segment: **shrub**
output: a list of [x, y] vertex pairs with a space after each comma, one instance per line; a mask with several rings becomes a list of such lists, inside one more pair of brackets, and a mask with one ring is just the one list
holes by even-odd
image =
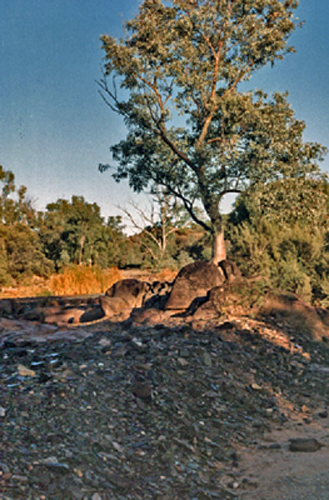
[[327, 296], [327, 282], [329, 274], [329, 251], [326, 242], [327, 234], [324, 228], [302, 227], [297, 224], [292, 227], [283, 227], [262, 218], [254, 223], [244, 222], [236, 227], [229, 227], [230, 249], [230, 257], [237, 263], [244, 275], [249, 277], [262, 276], [267, 279], [273, 289], [296, 293], [309, 302], [325, 301]]

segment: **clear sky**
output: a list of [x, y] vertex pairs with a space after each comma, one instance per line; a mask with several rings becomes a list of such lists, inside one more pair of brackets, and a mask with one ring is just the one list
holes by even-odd
[[[116, 184], [109, 173], [98, 173], [98, 164], [111, 162], [109, 147], [125, 136], [125, 129], [119, 117], [113, 114], [100, 97], [96, 80], [100, 80], [103, 54], [98, 36], [106, 33], [120, 37], [123, 20], [131, 18], [138, 9], [138, 1], [131, 0], [0, 0], [0, 164], [15, 174], [17, 185], [26, 185], [30, 196], [38, 209], [44, 209], [46, 204], [61, 198], [70, 199], [73, 194], [84, 196], [88, 202], [97, 202], [105, 216], [119, 214], [116, 204], [125, 205], [133, 196], [126, 184]], [[298, 119], [304, 120], [307, 125], [305, 140], [316, 141], [329, 147], [329, 38], [328, 34], [329, 0], [300, 0], [297, 16], [306, 22], [302, 29], [296, 31], [290, 39], [297, 51], [271, 69], [265, 69], [252, 81], [255, 86], [268, 92], [289, 90], [289, 98]], [[322, 169], [329, 171], [329, 155], [321, 165]]]

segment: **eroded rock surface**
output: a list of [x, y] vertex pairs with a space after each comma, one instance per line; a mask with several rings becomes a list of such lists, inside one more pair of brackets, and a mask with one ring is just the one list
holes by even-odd
[[222, 269], [211, 262], [197, 261], [182, 268], [175, 279], [174, 284], [165, 308], [168, 310], [183, 310], [188, 308], [193, 300], [199, 297], [204, 297], [211, 288], [221, 285], [225, 282], [225, 275]]
[[200, 324], [216, 321], [225, 316], [247, 316], [251, 314], [256, 317], [269, 316], [287, 324], [292, 328], [297, 327], [316, 341], [329, 339], [329, 311], [312, 307], [293, 294], [259, 294], [256, 283], [242, 277], [236, 265], [228, 259], [216, 266], [209, 262], [198, 261], [182, 268], [173, 283], [156, 281], [152, 283], [135, 279], [122, 279], [109, 288], [104, 295], [88, 297], [68, 297], [24, 299], [7, 299], [0, 302], [0, 315], [12, 319], [63, 326], [84, 324], [110, 318], [114, 322], [123, 322], [129, 320], [129, 324], [149, 325], [164, 324], [176, 324], [189, 321], [198, 328]]

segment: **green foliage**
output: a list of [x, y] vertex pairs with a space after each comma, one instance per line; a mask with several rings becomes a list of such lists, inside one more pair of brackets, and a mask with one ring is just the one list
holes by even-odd
[[54, 203], [48, 204], [41, 223], [40, 236], [45, 254], [55, 262], [57, 269], [70, 263], [85, 264], [96, 264], [102, 267], [117, 265], [120, 258], [120, 247], [123, 237], [123, 228], [120, 217], [110, 217], [106, 224], [101, 216], [99, 205], [86, 202], [82, 196], [72, 196], [71, 202], [61, 199]]
[[321, 306], [329, 309], [329, 276], [324, 276], [321, 281], [319, 286], [320, 290], [320, 301], [319, 301]]
[[0, 181], [2, 184], [2, 188], [0, 198], [0, 223], [8, 225], [12, 225], [18, 223], [24, 224], [33, 227], [36, 222], [37, 215], [32, 203], [26, 196], [27, 190], [26, 186], [21, 186], [17, 189], [15, 185], [15, 175], [10, 171], [5, 171], [0, 164]]
[[283, 227], [262, 217], [262, 219], [256, 221], [244, 222], [237, 226], [229, 226], [229, 236], [231, 243], [231, 256], [237, 263], [244, 274], [250, 277], [261, 276], [267, 279], [272, 289], [279, 289], [296, 293], [308, 301], [318, 302], [326, 299], [326, 283], [329, 276], [329, 249], [326, 243], [328, 236], [328, 229], [321, 227], [316, 228], [297, 224]]
[[6, 286], [10, 286], [12, 283], [12, 278], [9, 273], [8, 266], [6, 248], [6, 243], [4, 235], [2, 234], [0, 238], [0, 287]]
[[[109, 35], [101, 36], [106, 57], [104, 79], [100, 82], [104, 98], [111, 109], [122, 116], [128, 129], [127, 138], [110, 148], [116, 164], [114, 177], [118, 180], [128, 178], [131, 186], [137, 191], [145, 190], [152, 183], [165, 186], [168, 191], [180, 199], [193, 220], [213, 235], [213, 257], [216, 257], [216, 245], [222, 245], [219, 235], [223, 226], [219, 206], [222, 197], [229, 192], [239, 193], [278, 179], [303, 179], [318, 172], [317, 161], [322, 159], [325, 149], [321, 145], [303, 142], [304, 123], [296, 120], [285, 94], [275, 93], [272, 98], [261, 92], [242, 92], [239, 85], [250, 78], [255, 71], [282, 58], [293, 49], [286, 44], [297, 24], [292, 14], [299, 4], [296, 0], [227, 1], [177, 0], [163, 3], [159, 0], [146, 0], [140, 5], [139, 14], [125, 25], [125, 38], [118, 41]], [[209, 220], [205, 222], [195, 211], [198, 202], [202, 204]], [[113, 87], [108, 84], [108, 76], [113, 76]], [[123, 90], [121, 96], [117, 82]], [[109, 167], [102, 165], [101, 171]]]
[[0, 226], [0, 240], [2, 243], [2, 252], [5, 258], [6, 265], [2, 267], [2, 277], [1, 284], [5, 285], [12, 281], [12, 278], [18, 282], [23, 282], [25, 279], [30, 278], [34, 275], [42, 277], [48, 277], [54, 270], [53, 263], [44, 256], [41, 249], [40, 243], [38, 239], [38, 235], [25, 225], [17, 224], [14, 226]]
[[22, 282], [26, 279], [34, 275], [44, 277], [49, 275], [53, 270], [53, 264], [43, 254], [41, 248], [38, 235], [33, 229], [36, 224], [37, 216], [31, 201], [26, 197], [27, 189], [23, 186], [17, 189], [15, 185], [15, 175], [10, 171], [5, 171], [0, 165], [0, 180], [2, 187], [0, 198], [0, 286], [8, 286], [18, 282]]
[[257, 189], [251, 189], [238, 197], [235, 203], [233, 212], [229, 216], [229, 221], [237, 224], [245, 220], [258, 220], [262, 218], [284, 227], [293, 225], [297, 223], [302, 226], [324, 227], [328, 226], [329, 218], [329, 184], [327, 176], [323, 174], [318, 176], [318, 178], [294, 178], [276, 181], [257, 186]]

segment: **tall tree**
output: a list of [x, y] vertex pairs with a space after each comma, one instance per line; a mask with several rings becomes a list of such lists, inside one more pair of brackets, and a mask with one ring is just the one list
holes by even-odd
[[[133, 210], [120, 207], [135, 230], [139, 231], [140, 235], [140, 244], [150, 255], [154, 262], [161, 261], [166, 253], [169, 237], [185, 226], [191, 221], [186, 216], [186, 212], [173, 196], [160, 186], [153, 185], [150, 192], [151, 200], [149, 209], [144, 209], [135, 203], [130, 204]], [[185, 217], [182, 212], [185, 212]]]
[[103, 219], [101, 216], [99, 206], [95, 203], [92, 204], [85, 201], [84, 197], [80, 196], [72, 196], [71, 201], [63, 199], [59, 199], [55, 202], [47, 205], [40, 231], [40, 236], [44, 246], [46, 255], [53, 260], [57, 266], [74, 262], [79, 264], [86, 263], [95, 263], [95, 259], [97, 255], [97, 248], [103, 237]]
[[[122, 116], [128, 129], [126, 138], [110, 148], [116, 161], [114, 177], [118, 180], [129, 177], [130, 186], [137, 191], [143, 190], [151, 183], [165, 186], [167, 190], [181, 200], [192, 219], [213, 234], [213, 261], [218, 262], [226, 256], [223, 233], [223, 222], [219, 208], [220, 202], [227, 193], [241, 193], [258, 184], [263, 184], [275, 179], [304, 177], [318, 172], [317, 162], [325, 151], [319, 144], [303, 143], [304, 123], [296, 120], [285, 96], [277, 93], [271, 98], [261, 92], [241, 92], [241, 83], [249, 80], [255, 71], [280, 59], [293, 50], [286, 42], [297, 25], [294, 12], [298, 5], [298, 0], [173, 0], [163, 3], [159, 0], [145, 0], [139, 8], [139, 13], [125, 25], [125, 38], [119, 40], [107, 35], [101, 37], [105, 54], [104, 78], [100, 82], [102, 96], [112, 110]], [[208, 223], [199, 218], [195, 210], [200, 200], [208, 217]], [[110, 165], [100, 165], [102, 171]]]
[[16, 187], [15, 182], [15, 174], [9, 170], [7, 172], [0, 164], [0, 182], [2, 185], [0, 196], [0, 223], [8, 225], [23, 224], [32, 227], [36, 224], [37, 215], [32, 202], [27, 195], [27, 188], [24, 186]]

